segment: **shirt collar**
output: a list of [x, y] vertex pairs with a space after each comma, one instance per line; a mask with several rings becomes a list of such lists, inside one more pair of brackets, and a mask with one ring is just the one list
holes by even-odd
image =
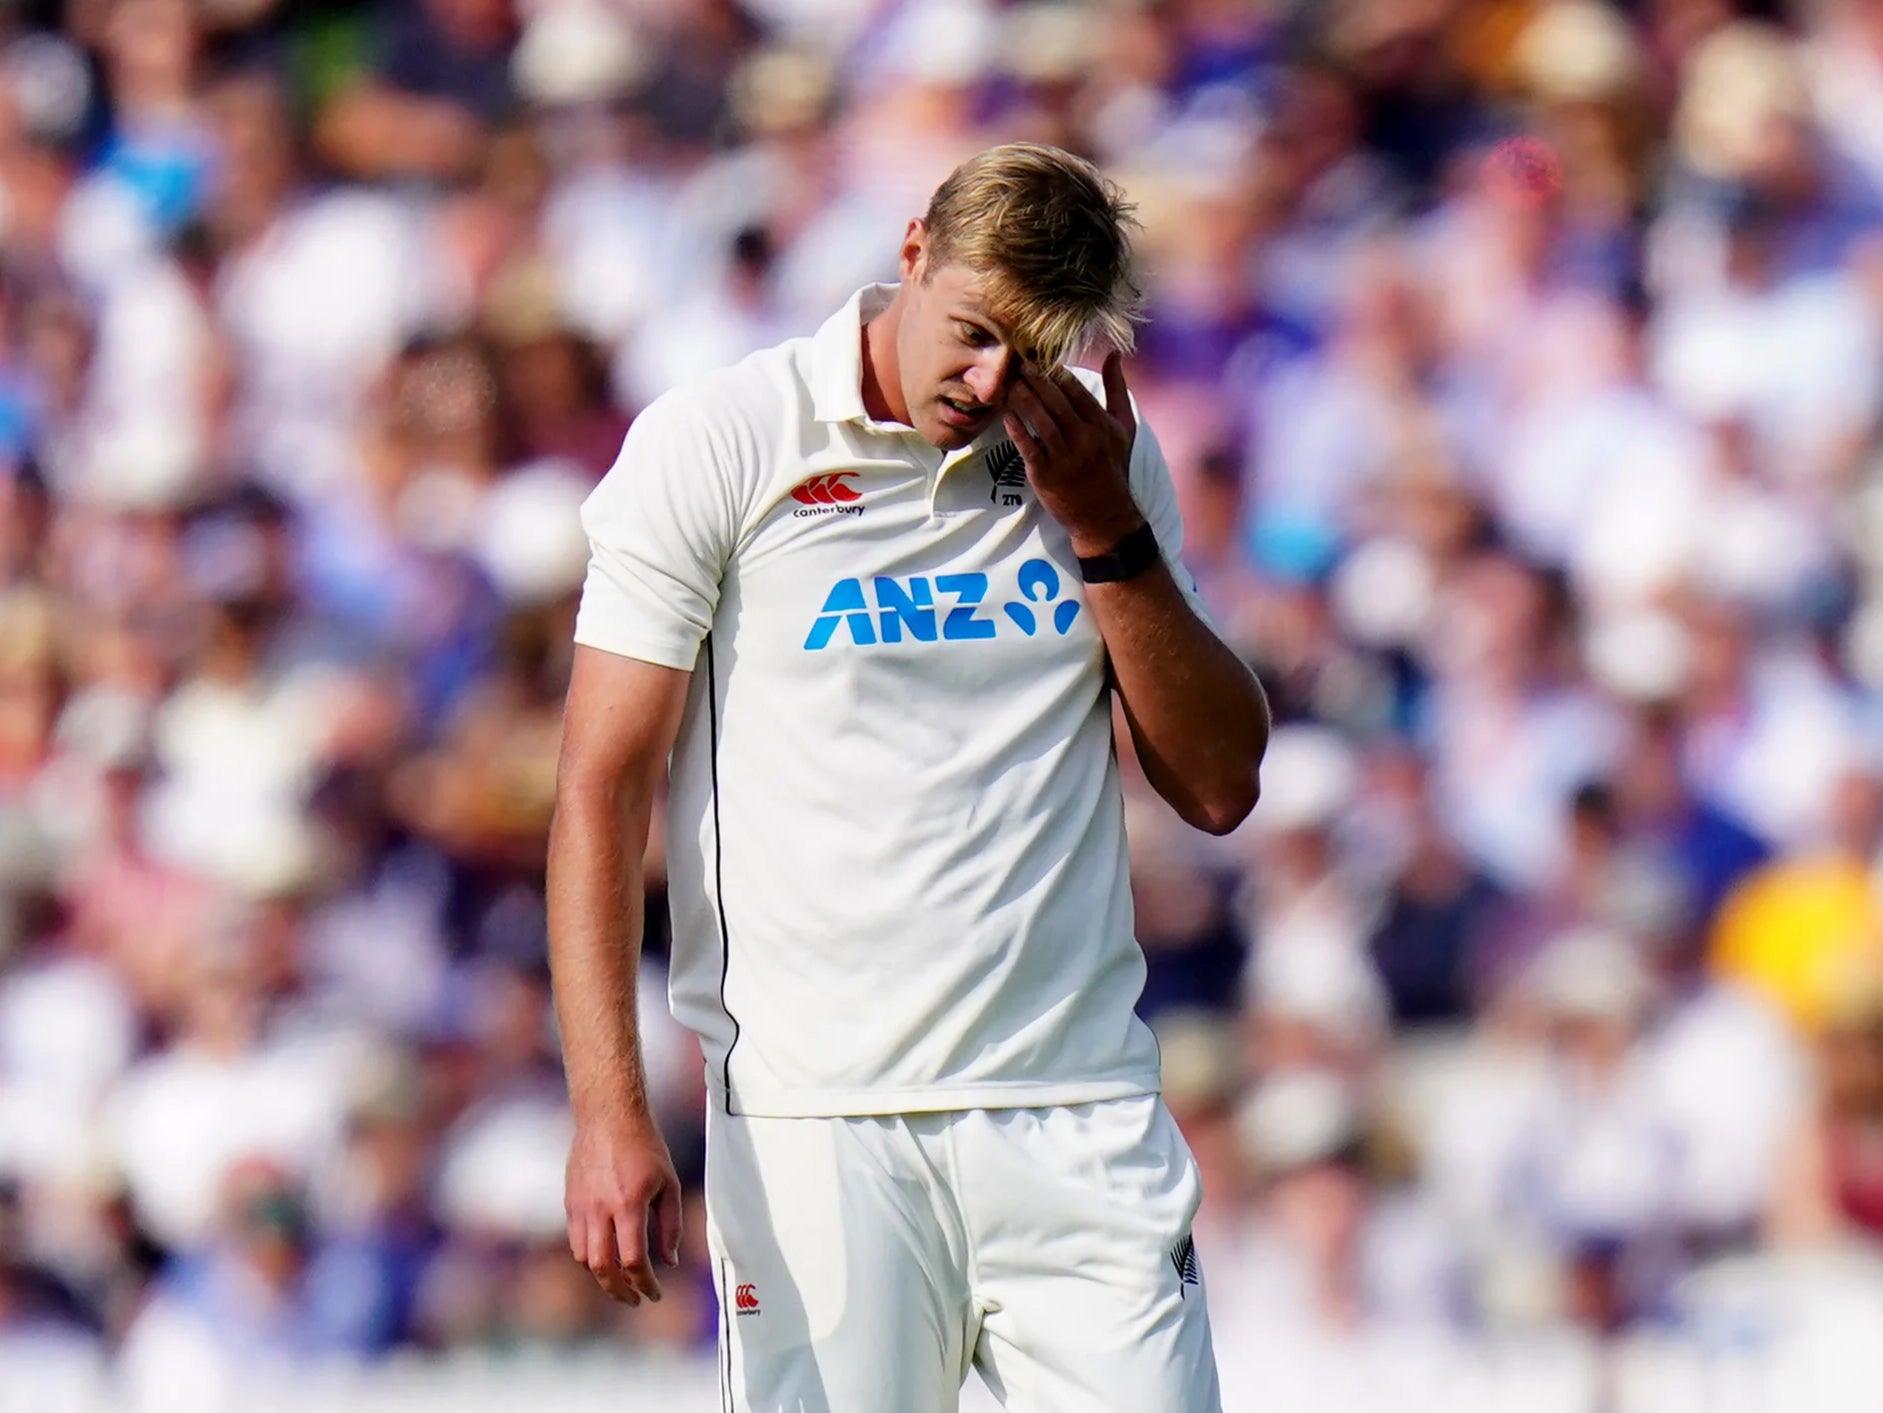
[[811, 384], [814, 417], [823, 422], [868, 421], [861, 388], [862, 363], [861, 342], [863, 325], [885, 310], [899, 287], [894, 284], [873, 284], [864, 286], [822, 325], [812, 341]]
[[[861, 390], [862, 362], [861, 346], [863, 326], [886, 309], [900, 287], [895, 284], [869, 284], [860, 289], [822, 325], [813, 338], [810, 373], [813, 413], [817, 421], [835, 423], [856, 422], [877, 430], [907, 432], [905, 426], [876, 422], [868, 416]], [[986, 429], [968, 444], [943, 456], [940, 469], [945, 471], [1007, 438], [1002, 419], [997, 416]]]

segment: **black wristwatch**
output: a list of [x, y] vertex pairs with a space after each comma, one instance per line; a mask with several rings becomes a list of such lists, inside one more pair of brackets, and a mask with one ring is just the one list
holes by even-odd
[[1148, 521], [1125, 536], [1108, 552], [1077, 559], [1083, 581], [1094, 584], [1127, 581], [1144, 572], [1160, 561], [1161, 554], [1154, 530]]

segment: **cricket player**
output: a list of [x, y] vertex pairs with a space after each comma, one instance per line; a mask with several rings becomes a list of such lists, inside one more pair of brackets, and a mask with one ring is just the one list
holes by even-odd
[[[1269, 714], [1257, 680], [1207, 625], [1180, 559], [1181, 527], [1166, 464], [1134, 411], [1121, 366], [1136, 311], [1128, 205], [1088, 163], [1054, 148], [1016, 144], [987, 150], [953, 172], [902, 239], [898, 285], [864, 288], [812, 337], [789, 341], [661, 397], [640, 416], [582, 514], [593, 552], [579, 612], [549, 858], [550, 954], [576, 1133], [566, 1177], [571, 1250], [618, 1299], [659, 1299], [655, 1263], [677, 1260], [681, 1190], [648, 1106], [635, 1026], [643, 854], [657, 783], [669, 768], [670, 1003], [701, 1040], [708, 1073], [707, 1232], [721, 1312], [719, 1360], [724, 1408], [811, 1413], [937, 1413], [954, 1409], [971, 1366], [1011, 1410], [1216, 1410], [1220, 1401], [1191, 1222], [1200, 1198], [1197, 1167], [1160, 1098], [1157, 1045], [1133, 1010], [1145, 972], [1133, 925], [1111, 699], [1115, 691], [1149, 781], [1187, 822], [1219, 834], [1254, 806]], [[1101, 376], [1065, 366], [1084, 347], [1108, 347]]]

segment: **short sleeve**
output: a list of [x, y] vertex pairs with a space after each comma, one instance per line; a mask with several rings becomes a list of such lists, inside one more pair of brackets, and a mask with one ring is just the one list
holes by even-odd
[[590, 557], [575, 629], [575, 642], [620, 655], [690, 672], [717, 610], [722, 579], [739, 529], [733, 472], [699, 403], [678, 393], [655, 400], [632, 424], [615, 463], [582, 506], [581, 519], [590, 544]]
[[1133, 493], [1152, 528], [1171, 574], [1192, 610], [1208, 625], [1215, 626], [1196, 582], [1182, 560], [1184, 533], [1174, 485], [1160, 445], [1148, 425], [1140, 421], [1137, 427], [1131, 456], [1130, 477]]

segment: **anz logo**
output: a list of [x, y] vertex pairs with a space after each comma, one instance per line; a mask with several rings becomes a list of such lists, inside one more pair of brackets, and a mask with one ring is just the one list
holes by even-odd
[[1075, 599], [1060, 599], [1061, 581], [1057, 569], [1047, 560], [1035, 558], [1022, 563], [1017, 580], [1021, 600], [999, 603], [997, 614], [986, 601], [990, 585], [987, 574], [976, 572], [930, 576], [845, 578], [833, 585], [803, 644], [805, 651], [822, 651], [843, 631], [856, 646], [901, 643], [905, 635], [918, 642], [977, 640], [1020, 634], [1033, 638], [1047, 623], [1061, 637], [1069, 631], [1082, 607]]

